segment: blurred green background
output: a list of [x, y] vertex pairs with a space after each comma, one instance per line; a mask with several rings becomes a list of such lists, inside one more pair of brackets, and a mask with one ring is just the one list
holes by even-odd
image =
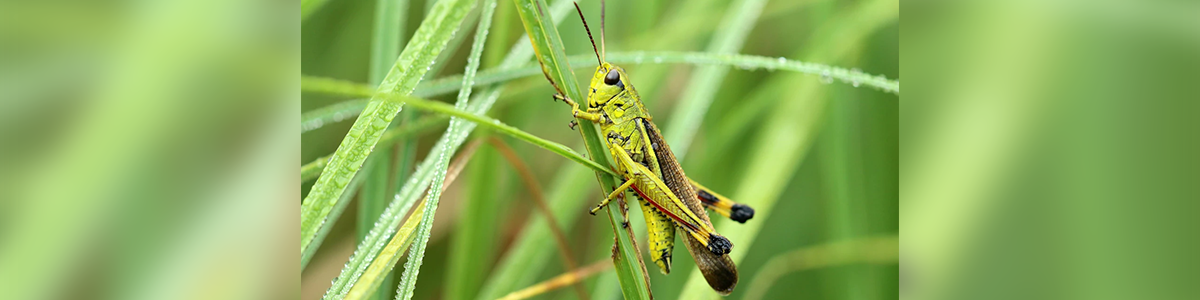
[[1197, 69], [1200, 65], [1200, 4], [1195, 1], [909, 1], [904, 3], [903, 63], [909, 88], [902, 113], [901, 225], [904, 237], [901, 253], [903, 296], [909, 299], [1195, 299], [1197, 294], [1197, 220], [1198, 119]]
[[[743, 299], [767, 261], [796, 249], [871, 238], [895, 238], [898, 234], [899, 96], [796, 72], [731, 69], [716, 85], [712, 103], [689, 145], [672, 145], [689, 176], [737, 201], [753, 204], [758, 214], [746, 224], [737, 224], [710, 213], [720, 232], [730, 232], [742, 280], [730, 299]], [[895, 1], [607, 1], [607, 52], [667, 50], [705, 52], [727, 13], [749, 11], [750, 24], [734, 52], [826, 64], [899, 79], [899, 6]], [[507, 285], [495, 284], [516, 243], [542, 217], [514, 169], [485, 143], [441, 201], [415, 294], [418, 299], [493, 299], [565, 272], [554, 243], [546, 237], [534, 261], [518, 261], [520, 278]], [[555, 154], [505, 136], [479, 129], [471, 139], [495, 136], [507, 142], [530, 167], [568, 234], [572, 253], [581, 266], [608, 259], [612, 238], [608, 221], [585, 212], [602, 198], [590, 171]], [[367, 83], [376, 3], [370, 0], [331, 0], [302, 23], [302, 74]], [[898, 269], [894, 258], [877, 263], [842, 263], [799, 271], [787, 270], [764, 291], [763, 299], [890, 299], [898, 297]], [[576, 147], [582, 153], [579, 135], [565, 126], [571, 119], [567, 105], [550, 101], [554, 90], [541, 75], [507, 82], [503, 95], [487, 115], [545, 139]], [[646, 63], [624, 65], [657, 124], [667, 133], [681, 98], [700, 87], [689, 83], [698, 66]], [[371, 195], [391, 200], [389, 193], [369, 194], [360, 190], [302, 275], [302, 299], [319, 299], [355, 248], [360, 202]], [[524, 32], [511, 1], [499, 1], [481, 69], [493, 68]], [[651, 287], [657, 299], [678, 299], [695, 267], [681, 245], [675, 248], [673, 273], [665, 277], [650, 264]], [[446, 63], [425, 76], [426, 80], [462, 73], [478, 17], [475, 11], [465, 21], [445, 53]], [[301, 164], [333, 152], [352, 123], [345, 120], [301, 135]], [[590, 54], [593, 50], [573, 8], [558, 28], [569, 54]], [[620, 298], [617, 282], [609, 271], [585, 280], [586, 293], [593, 299]], [[395, 160], [411, 155], [421, 160], [445, 127], [444, 123], [417, 136], [415, 151], [398, 151], [381, 144]], [[420, 0], [408, 2], [404, 37], [410, 37], [431, 4]], [[309, 111], [348, 99], [306, 92], [301, 111]], [[580, 2], [594, 34], [599, 35], [599, 1]], [[412, 169], [380, 164], [381, 174], [393, 182]], [[630, 214], [644, 254], [645, 226], [637, 210]], [[571, 286], [539, 296], [544, 299], [578, 298]], [[576, 70], [580, 84], [587, 84], [591, 70]], [[738, 11], [736, 4], [766, 2], [762, 6]], [[306, 194], [313, 182], [304, 182], [301, 191]], [[716, 295], [704, 285], [700, 295]], [[445, 95], [434, 99], [453, 102], [453, 96]]]

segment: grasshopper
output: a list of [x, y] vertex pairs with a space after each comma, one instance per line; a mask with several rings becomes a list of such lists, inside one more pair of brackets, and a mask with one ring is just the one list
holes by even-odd
[[[727, 295], [734, 289], [738, 280], [736, 267], [728, 256], [733, 244], [715, 231], [703, 207], [711, 209], [726, 217], [742, 223], [753, 217], [754, 210], [749, 207], [732, 201], [700, 185], [687, 177], [657, 128], [624, 70], [604, 61], [604, 50], [597, 48], [585, 20], [584, 24], [599, 63], [591, 81], [585, 109], [581, 109], [580, 104], [558, 93], [554, 98], [571, 105], [573, 117], [590, 121], [600, 126], [617, 171], [625, 181], [606, 197], [601, 203], [591, 210], [593, 214], [616, 198], [622, 197], [631, 189], [639, 200], [648, 228], [651, 257], [662, 273], [669, 274], [676, 230], [680, 231], [686, 246], [709, 285], [720, 294]], [[604, 44], [604, 19], [601, 12], [601, 48]], [[582, 20], [583, 13], [576, 2], [576, 8]], [[572, 129], [579, 124], [574, 121], [569, 125]]]

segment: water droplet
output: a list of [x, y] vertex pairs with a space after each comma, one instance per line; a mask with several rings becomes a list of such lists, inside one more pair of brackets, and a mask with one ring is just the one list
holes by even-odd
[[829, 70], [824, 70], [821, 75], [820, 82], [824, 84], [828, 84], [832, 83], [833, 79]]
[[662, 58], [660, 57], [655, 57], [654, 60], [655, 63], [662, 63]]

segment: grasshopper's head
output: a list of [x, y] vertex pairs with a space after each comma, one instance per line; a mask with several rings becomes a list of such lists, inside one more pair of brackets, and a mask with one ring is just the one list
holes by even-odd
[[628, 77], [623, 69], [606, 62], [603, 62], [597, 69], [590, 84], [590, 88], [588, 96], [588, 103], [589, 107], [602, 107], [606, 105], [613, 104], [612, 101], [622, 101], [629, 96], [635, 95], [632, 85], [627, 85]]

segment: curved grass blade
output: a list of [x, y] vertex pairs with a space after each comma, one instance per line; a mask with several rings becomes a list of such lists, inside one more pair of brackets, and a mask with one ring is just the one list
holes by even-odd
[[[787, 93], [784, 98], [768, 98], [777, 102], [763, 125], [764, 130], [754, 137], [751, 147], [754, 151], [746, 156], [753, 158], [747, 165], [746, 174], [738, 184], [733, 199], [744, 199], [746, 205], [761, 209], [756, 211], [756, 218], [769, 218], [773, 206], [786, 187], [787, 182], [807, 153], [819, 127], [827, 98], [822, 95], [825, 91], [822, 84], [809, 78], [789, 74], [772, 80], [768, 85], [774, 88], [785, 88], [794, 93]], [[859, 43], [869, 34], [898, 18], [899, 10], [894, 2], [876, 0], [858, 4], [832, 19], [841, 21], [824, 25], [813, 38], [817, 42], [807, 43], [820, 50], [809, 53], [809, 60], [836, 60], [849, 51], [842, 48]], [[763, 223], [733, 224], [715, 221], [716, 229], [730, 239], [745, 243], [753, 243]], [[708, 287], [699, 272], [692, 272], [678, 299], [707, 299]], [[742, 261], [748, 251], [735, 251], [729, 255], [736, 262]]]
[[[686, 64], [706, 66], [723, 66], [749, 70], [786, 71], [798, 72], [836, 80], [853, 85], [873, 87], [889, 93], [899, 94], [899, 81], [888, 79], [884, 76], [867, 74], [861, 71], [808, 62], [793, 60], [781, 57], [772, 57], [738, 54], [723, 54], [699, 52], [659, 51], [635, 51], [633, 52], [611, 52], [606, 54], [606, 58], [610, 63], [635, 65], [644, 64]], [[525, 66], [517, 68], [494, 68], [481, 71], [476, 78], [477, 85], [498, 83], [524, 77], [540, 75], [542, 69], [538, 66]], [[422, 83], [414, 94], [423, 97], [443, 94], [457, 90], [455, 84], [461, 80], [460, 75], [453, 75]], [[568, 60], [572, 68], [576, 70], [592, 69], [597, 66], [594, 55], [569, 55]]]
[[[898, 80], [889, 79], [880, 75], [873, 75], [857, 70], [843, 68], [817, 63], [793, 60], [782, 57], [773, 57], [739, 54], [721, 54], [698, 52], [659, 51], [634, 51], [606, 53], [606, 59], [615, 64], [679, 64], [729, 66], [750, 70], [789, 71], [818, 76], [851, 84], [872, 87], [894, 94], [899, 94], [900, 84]], [[370, 96], [370, 88], [363, 86], [349, 88], [343, 84], [356, 84], [348, 81], [315, 76], [301, 75], [301, 90], [308, 92], [317, 92], [355, 97]], [[541, 74], [540, 66], [527, 65], [518, 67], [499, 67], [480, 71], [477, 76], [474, 85], [488, 85]], [[461, 75], [452, 75], [421, 83], [412, 95], [420, 97], [426, 97], [444, 94], [457, 90], [456, 83], [461, 82]], [[568, 60], [573, 69], [583, 70], [596, 67], [595, 57], [589, 54], [568, 56]]]
[[[638, 52], [615, 52], [606, 54], [606, 59], [615, 64], [687, 64], [707, 66], [730, 66], [748, 70], [789, 71], [813, 75], [854, 85], [871, 87], [887, 92], [899, 95], [900, 89], [900, 82], [880, 75], [871, 75], [858, 70], [842, 68], [821, 64], [787, 59], [752, 55], [662, 51]], [[312, 76], [301, 76], [301, 85], [302, 91], [323, 93], [355, 97], [365, 97], [370, 95], [370, 88], [363, 86], [351, 88], [344, 85], [355, 83], [335, 79]], [[521, 67], [501, 67], [480, 71], [473, 85], [488, 85], [541, 74], [540, 66], [525, 66]], [[462, 75], [453, 75], [421, 83], [413, 95], [420, 97], [428, 97], [456, 91]], [[315, 123], [318, 118], [325, 120], [333, 118], [332, 114], [357, 113], [349, 103], [340, 109], [333, 109], [334, 104], [326, 108], [321, 108], [302, 115], [302, 131], [309, 131], [305, 124]], [[581, 70], [597, 67], [594, 56], [588, 55], [571, 55], [568, 60], [573, 68]]]
[[[412, 298], [419, 271], [422, 264], [426, 248], [443, 187], [445, 170], [454, 151], [451, 146], [445, 145], [440, 150], [438, 158], [434, 164], [434, 177], [430, 188], [430, 192], [426, 199], [427, 205], [416, 236], [415, 248], [410, 251], [395, 299], [400, 300], [407, 300]], [[479, 66], [483, 48], [496, 4], [495, 0], [483, 0], [481, 18], [476, 31], [476, 35], [464, 75], [461, 88], [454, 106], [456, 110], [466, 109], [472, 90], [472, 82]], [[446, 132], [451, 135], [459, 129], [464, 121], [459, 118], [452, 117]], [[435, 12], [439, 6], [434, 7]]]
[[752, 300], [762, 299], [768, 290], [779, 277], [791, 272], [856, 263], [876, 263], [885, 264], [898, 262], [899, 240], [898, 236], [884, 237], [863, 238], [801, 248], [776, 255], [770, 258], [759, 271], [755, 273], [743, 299]]
[[[665, 135], [673, 149], [676, 158], [681, 161], [685, 158], [693, 138], [703, 118], [728, 72], [728, 66], [709, 65], [700, 67], [692, 73], [679, 103], [675, 108], [668, 124]], [[731, 4], [709, 45], [706, 52], [717, 54], [733, 54], [739, 52], [750, 30], [758, 18], [766, 1], [762, 0], [740, 0]]]
[[[600, 172], [615, 174], [610, 169], [584, 157], [566, 146], [540, 138], [492, 118], [474, 114], [456, 108], [441, 102], [411, 97], [397, 96], [381, 96], [385, 99], [399, 103], [404, 103], [419, 109], [463, 119], [489, 128], [525, 141], [563, 156]], [[345, 90], [360, 90], [366, 86], [344, 81], [330, 80], [324, 83], [324, 91]], [[310, 168], [309, 172], [318, 172], [319, 164], [320, 158], [313, 163], [318, 163]]]
[[[385, 101], [382, 97], [373, 96], [371, 100], [340, 145], [328, 164], [333, 172], [323, 172], [302, 204], [301, 210], [301, 253], [306, 251], [319, 228], [325, 224], [326, 218], [339, 199], [349, 181], [359, 169], [378, 141], [383, 132], [402, 107], [401, 103]], [[382, 94], [408, 95], [424, 75], [426, 68], [441, 51], [452, 34], [453, 30], [475, 3], [467, 0], [446, 0], [438, 4], [433, 14], [423, 21], [415, 36], [398, 59], [378, 90]]]
[[515, 291], [502, 297], [498, 300], [521, 300], [531, 298], [549, 292], [567, 285], [576, 285], [586, 278], [605, 270], [613, 265], [607, 261], [603, 260], [591, 264], [582, 268], [578, 268], [550, 279], [521, 290]]
[[[546, 77], [561, 94], [573, 99], [584, 99], [567, 60], [562, 42], [555, 27], [547, 20], [549, 17], [544, 9], [547, 5], [541, 0], [513, 0], [517, 5], [519, 15], [536, 52], [538, 60]], [[607, 210], [615, 238], [613, 262], [626, 299], [651, 299], [644, 263], [633, 241], [633, 235], [627, 226], [621, 231], [622, 225], [626, 223], [618, 205], [608, 205]], [[585, 120], [579, 120], [580, 130], [590, 157], [602, 166], [610, 166], [605, 147], [594, 124]], [[617, 180], [611, 174], [595, 173], [604, 190], [616, 186]]]

